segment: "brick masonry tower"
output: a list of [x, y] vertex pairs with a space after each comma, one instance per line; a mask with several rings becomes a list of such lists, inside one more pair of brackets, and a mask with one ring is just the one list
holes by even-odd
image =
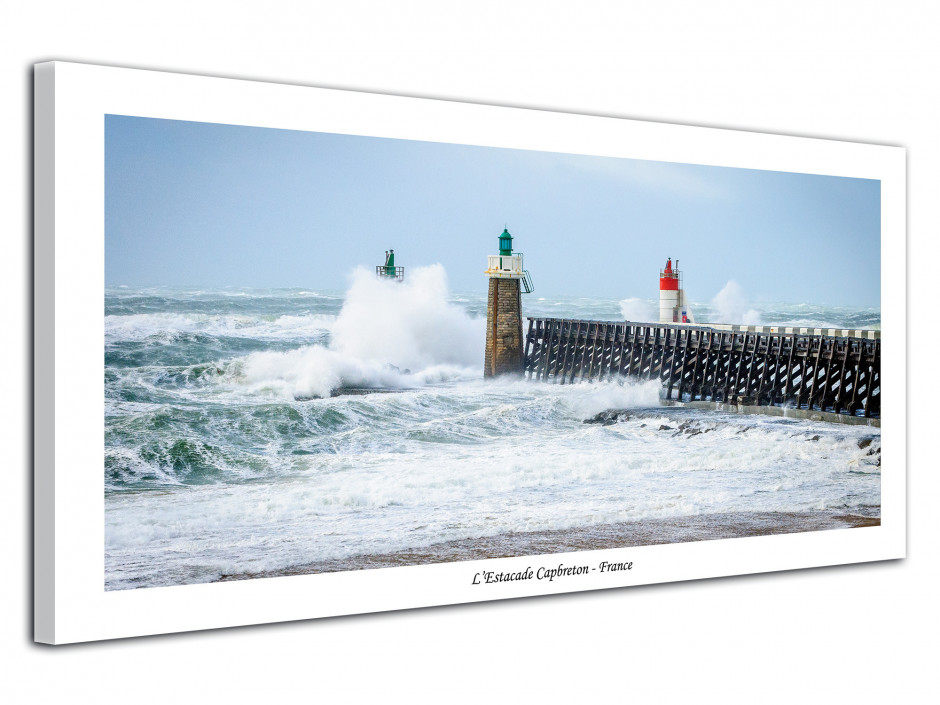
[[490, 377], [505, 374], [521, 374], [524, 367], [524, 346], [522, 320], [521, 294], [533, 291], [530, 274], [523, 268], [523, 254], [512, 252], [512, 236], [505, 228], [499, 239], [499, 255], [488, 255], [488, 267], [485, 273], [489, 279], [484, 377]]

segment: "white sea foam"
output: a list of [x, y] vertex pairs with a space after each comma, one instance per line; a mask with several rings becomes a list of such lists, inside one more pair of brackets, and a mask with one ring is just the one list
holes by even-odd
[[162, 312], [130, 315], [111, 315], [105, 317], [105, 342], [112, 343], [132, 341], [136, 342], [150, 339], [168, 342], [176, 340], [182, 335], [200, 334], [266, 340], [313, 338], [330, 331], [336, 316], [322, 314], [265, 316], [257, 314], [215, 314]]
[[[727, 512], [839, 510], [850, 504], [878, 504], [880, 495], [879, 469], [856, 441], [872, 429], [702, 414], [690, 415], [664, 409], [648, 410], [612, 426], [559, 422], [507, 429], [502, 437], [491, 432], [485, 446], [432, 442], [423, 434], [429, 421], [418, 417], [408, 420], [393, 436], [377, 428], [373, 444], [367, 441], [354, 452], [309, 456], [306, 472], [282, 482], [192, 487], [160, 493], [135, 493], [109, 497], [106, 518], [106, 550], [112, 586], [146, 573], [154, 584], [189, 581], [187, 571], [198, 565], [203, 581], [228, 572], [272, 570], [324, 559], [401, 550], [439, 542], [506, 533]], [[520, 405], [515, 389], [496, 393], [483, 382], [460, 386], [460, 393], [485, 404], [480, 420], [511, 412]], [[537, 398], [522, 403], [560, 402], [563, 407], [574, 408], [587, 385], [564, 387], [538, 384]], [[683, 422], [691, 422], [695, 436], [677, 430]], [[150, 561], [168, 573], [155, 579]], [[411, 392], [417, 402], [429, 392]]]
[[608, 382], [572, 385], [566, 392], [565, 401], [575, 416], [583, 419], [609, 409], [628, 409], [658, 406], [661, 386], [658, 380], [638, 382], [632, 380], [622, 381], [616, 382]]

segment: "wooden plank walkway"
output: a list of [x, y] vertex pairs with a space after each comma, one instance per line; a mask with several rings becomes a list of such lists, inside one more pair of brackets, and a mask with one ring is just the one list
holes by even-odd
[[529, 378], [563, 384], [620, 376], [661, 380], [665, 398], [681, 401], [699, 400], [748, 405], [787, 405], [797, 408], [876, 418], [880, 416], [880, 338], [841, 337], [800, 333], [777, 333], [719, 330], [700, 326], [544, 318], [531, 318], [525, 342], [525, 373]]

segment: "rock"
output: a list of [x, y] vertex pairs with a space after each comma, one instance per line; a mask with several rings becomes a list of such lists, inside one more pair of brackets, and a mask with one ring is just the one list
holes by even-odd
[[659, 431], [670, 430], [674, 430], [673, 427], [666, 425], [660, 425], [659, 430], [658, 428]]
[[859, 449], [863, 449], [871, 445], [873, 438], [862, 438], [857, 443]]
[[590, 424], [600, 424], [604, 426], [612, 425], [621, 420], [626, 421], [632, 417], [627, 413], [613, 410], [608, 410], [599, 413], [592, 417], [583, 421], [583, 423]]
[[814, 435], [814, 436], [806, 440], [809, 442], [815, 441], [819, 441], [820, 440], [820, 436], [818, 435]]

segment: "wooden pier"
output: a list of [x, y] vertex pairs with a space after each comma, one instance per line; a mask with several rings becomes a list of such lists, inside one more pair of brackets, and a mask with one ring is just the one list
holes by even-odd
[[707, 401], [745, 405], [778, 405], [870, 418], [880, 417], [880, 338], [777, 332], [722, 330], [696, 325], [637, 323], [545, 318], [531, 318], [528, 323], [524, 359], [524, 372], [529, 378], [563, 384], [621, 376], [661, 380], [664, 398], [680, 401]]

